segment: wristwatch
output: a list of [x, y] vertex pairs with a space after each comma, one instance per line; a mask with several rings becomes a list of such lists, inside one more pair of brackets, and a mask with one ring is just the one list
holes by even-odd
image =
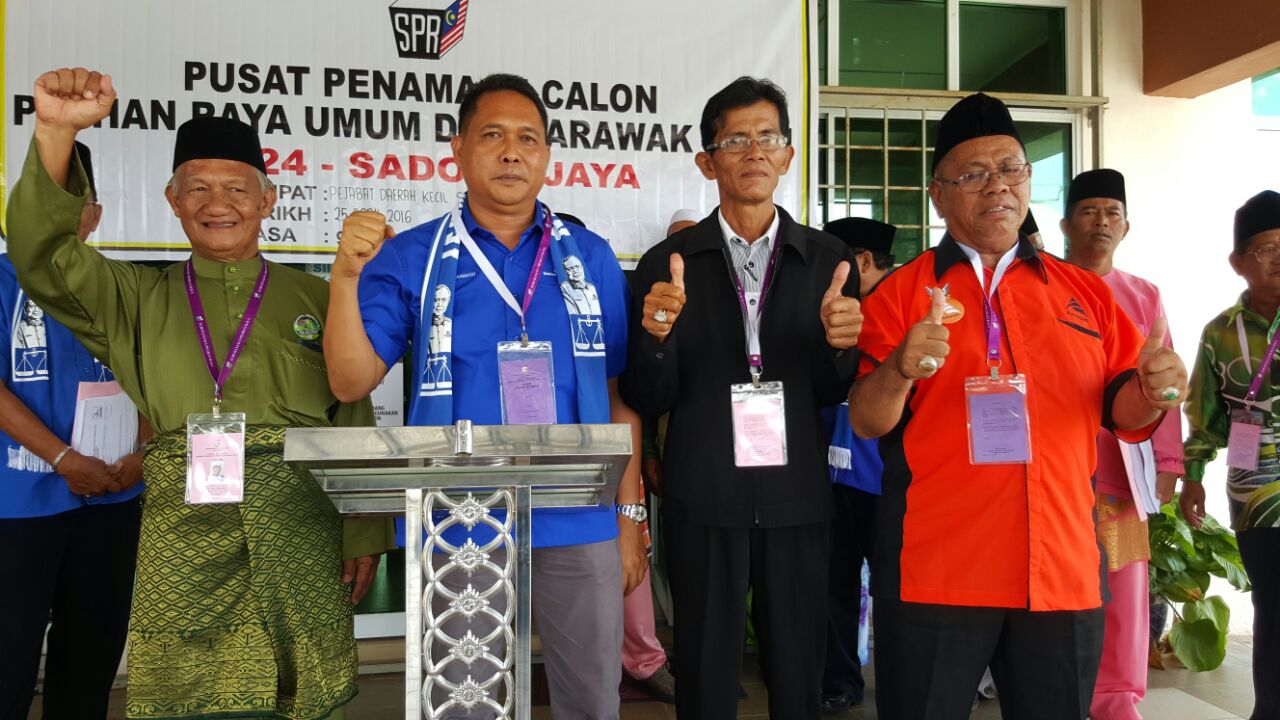
[[648, 514], [647, 507], [643, 504], [637, 503], [635, 504], [615, 504], [615, 511], [620, 515], [632, 521], [637, 524], [642, 524], [647, 521]]

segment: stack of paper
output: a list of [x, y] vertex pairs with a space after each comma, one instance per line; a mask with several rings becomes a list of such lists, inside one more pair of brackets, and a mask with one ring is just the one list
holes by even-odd
[[1161, 508], [1156, 489], [1156, 464], [1150, 440], [1135, 444], [1119, 441], [1132, 495], [1141, 516], [1158, 513]]
[[138, 430], [138, 413], [136, 407], [115, 381], [109, 382], [82, 382], [79, 387], [71, 443], [72, 447], [81, 454], [97, 458], [108, 464], [113, 464], [136, 449]]

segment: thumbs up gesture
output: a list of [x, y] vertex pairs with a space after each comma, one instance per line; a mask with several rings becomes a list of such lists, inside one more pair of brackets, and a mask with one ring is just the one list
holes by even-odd
[[671, 282], [655, 282], [644, 299], [643, 308], [642, 327], [659, 343], [664, 343], [670, 333], [686, 302], [684, 279], [684, 265], [682, 257], [678, 252], [670, 255], [669, 263]]
[[1136, 365], [1140, 389], [1151, 406], [1160, 410], [1170, 410], [1178, 408], [1186, 396], [1188, 384], [1186, 368], [1182, 361], [1167, 343], [1167, 320], [1160, 316], [1152, 326], [1151, 331], [1139, 354]]
[[109, 75], [78, 67], [60, 69], [47, 72], [37, 78], [34, 89], [34, 101], [37, 121], [49, 127], [74, 133], [89, 127], [108, 115], [117, 96]]
[[946, 307], [946, 297], [943, 288], [933, 288], [930, 293], [932, 298], [930, 310], [922, 320], [911, 327], [897, 350], [896, 369], [905, 378], [913, 380], [931, 377], [942, 367], [949, 352], [949, 331], [942, 323]]
[[830, 285], [824, 294], [820, 310], [820, 316], [826, 335], [826, 340], [831, 347], [845, 349], [854, 347], [861, 329], [863, 320], [858, 299], [843, 296], [843, 288], [848, 279], [851, 267], [849, 262], [841, 261], [834, 271]]

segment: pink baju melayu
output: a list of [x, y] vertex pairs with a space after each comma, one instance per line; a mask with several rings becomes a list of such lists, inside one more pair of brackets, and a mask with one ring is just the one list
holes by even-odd
[[623, 614], [624, 618], [622, 656], [623, 670], [632, 677], [641, 680], [648, 678], [667, 662], [667, 656], [656, 636], [656, 624], [650, 577], [650, 573], [646, 573], [644, 579], [624, 601]]
[[[1095, 474], [1099, 539], [1107, 555], [1110, 600], [1106, 603], [1103, 653], [1090, 711], [1092, 720], [1142, 720], [1136, 706], [1146, 693], [1149, 640], [1148, 562], [1150, 554], [1145, 517], [1134, 500], [1120, 441], [1111, 433], [1102, 429], [1098, 436], [1098, 460]], [[1144, 334], [1149, 333], [1156, 319], [1165, 314], [1156, 285], [1115, 268], [1103, 276], [1119, 304]], [[1150, 440], [1156, 471], [1183, 474], [1181, 412], [1168, 412]]]

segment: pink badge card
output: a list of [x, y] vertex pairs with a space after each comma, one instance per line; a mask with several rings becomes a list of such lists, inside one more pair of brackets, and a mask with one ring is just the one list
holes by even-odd
[[221, 504], [242, 502], [244, 495], [244, 415], [240, 413], [222, 413], [217, 417], [210, 415], [190, 415], [188, 422], [188, 456], [186, 500], [189, 504]]
[[1026, 398], [1026, 383], [1023, 374], [997, 377], [982, 376], [965, 378], [966, 409], [969, 433], [970, 461], [974, 464], [1030, 463], [1031, 447]]
[[758, 385], [748, 383], [731, 385], [731, 405], [733, 426], [735, 462], [736, 467], [782, 466], [787, 464], [785, 405], [782, 382], [765, 382]]
[[1233, 412], [1229, 433], [1227, 451], [1227, 467], [1250, 471], [1256, 471], [1258, 467], [1258, 456], [1261, 443], [1262, 421], [1259, 413], [1240, 410]]
[[556, 424], [557, 414], [551, 342], [505, 342], [498, 345], [498, 362], [503, 420], [504, 424]]

